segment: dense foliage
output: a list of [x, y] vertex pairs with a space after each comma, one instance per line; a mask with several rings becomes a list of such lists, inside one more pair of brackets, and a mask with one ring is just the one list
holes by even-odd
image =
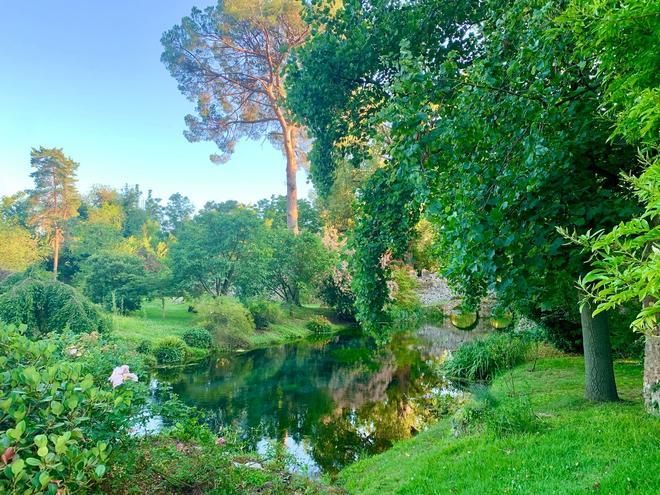
[[60, 353], [58, 342], [50, 340], [31, 341], [17, 331], [4, 328], [0, 332], [0, 404], [0, 447], [4, 468], [0, 473], [0, 490], [4, 493], [85, 493], [105, 475], [109, 455], [118, 437], [130, 427], [134, 411], [132, 405], [133, 395], [131, 383], [125, 383], [114, 389], [108, 384], [97, 386], [93, 376], [84, 372], [82, 364], [67, 360]]
[[28, 334], [35, 336], [40, 336], [50, 332], [60, 332], [67, 331], [78, 333], [107, 330], [109, 325], [105, 316], [101, 314], [100, 310], [75, 289], [61, 282], [28, 277], [8, 287], [0, 296], [0, 320], [17, 325], [26, 325]]
[[142, 298], [148, 294], [150, 289], [143, 260], [136, 255], [102, 252], [91, 256], [84, 262], [81, 274], [83, 286], [83, 292], [93, 301], [103, 305], [106, 309], [123, 313], [135, 310], [140, 308]]

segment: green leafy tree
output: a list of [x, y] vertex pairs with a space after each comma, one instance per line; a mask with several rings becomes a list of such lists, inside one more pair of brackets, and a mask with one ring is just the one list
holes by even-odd
[[[260, 217], [266, 221], [268, 221], [273, 228], [287, 227], [287, 201], [285, 196], [277, 196], [273, 195], [270, 199], [263, 199], [258, 201], [255, 205]], [[315, 233], [321, 232], [322, 228], [322, 222], [318, 211], [310, 200], [298, 200], [298, 221], [299, 229]]]
[[175, 193], [170, 196], [167, 203], [164, 208], [164, 227], [167, 232], [176, 233], [180, 230], [184, 222], [189, 221], [195, 210], [193, 205], [187, 196], [184, 196], [179, 193]]
[[197, 116], [188, 115], [185, 120], [189, 130], [184, 134], [191, 142], [208, 140], [216, 143], [222, 154], [212, 156], [212, 161], [223, 162], [230, 157], [238, 140], [266, 137], [283, 149], [286, 159], [287, 199], [287, 227], [297, 232], [298, 225], [296, 173], [298, 167], [301, 139], [300, 129], [295, 125], [284, 105], [285, 97], [283, 69], [288, 60], [290, 51], [304, 42], [309, 29], [300, 16], [302, 4], [294, 0], [223, 0], [216, 6], [201, 10], [196, 8], [176, 26], [162, 36], [162, 42], [165, 48], [162, 59], [186, 96], [197, 103]]
[[296, 50], [287, 68], [287, 104], [314, 140], [309, 155], [312, 181], [321, 196], [328, 195], [334, 182], [337, 168], [347, 161], [357, 168], [370, 158], [374, 138], [383, 130], [383, 126], [373, 124], [372, 120], [389, 98], [387, 87], [397, 72], [394, 62], [398, 57], [402, 40], [408, 40], [410, 48], [415, 55], [428, 54], [429, 59], [442, 59], [447, 52], [458, 51], [468, 61], [474, 40], [475, 24], [481, 20], [480, 2], [473, 1], [453, 2], [439, 2], [435, 0], [416, 0], [405, 2], [392, 2], [388, 0], [348, 0], [339, 3], [324, 0], [312, 2], [306, 11], [306, 18], [312, 27], [308, 41]]
[[41, 147], [31, 151], [31, 166], [35, 169], [30, 175], [35, 183], [34, 189], [30, 191], [30, 203], [32, 208], [30, 222], [34, 226], [49, 239], [53, 247], [53, 276], [57, 278], [61, 244], [64, 240], [64, 232], [66, 221], [78, 215], [78, 207], [80, 203], [80, 199], [75, 187], [78, 164], [64, 155], [62, 149], [53, 148], [49, 149]]
[[253, 210], [243, 207], [238, 207], [232, 204], [226, 209], [219, 205], [220, 209], [206, 208], [189, 222], [184, 223], [177, 241], [170, 249], [170, 262], [174, 284], [180, 288], [195, 294], [206, 293], [214, 297], [228, 294], [235, 290], [238, 281], [247, 277], [258, 281], [259, 277], [253, 268], [261, 259], [260, 251], [265, 229], [262, 222]]
[[317, 294], [323, 280], [328, 276], [333, 265], [332, 257], [321, 241], [319, 237], [309, 232], [303, 232], [297, 236], [289, 231], [282, 229], [275, 229], [270, 233], [268, 243], [271, 255], [268, 261], [266, 275], [263, 281], [269, 292], [288, 303], [300, 305], [304, 297]]
[[660, 116], [660, 77], [657, 70], [659, 57], [657, 48], [660, 19], [656, 3], [639, 0], [614, 1], [572, 0], [561, 19], [563, 28], [571, 30], [576, 38], [579, 56], [598, 58], [597, 71], [603, 81], [604, 93], [601, 102], [601, 112], [615, 123], [612, 139], [620, 137], [640, 149], [640, 161], [645, 170], [636, 178], [623, 176], [632, 185], [645, 209], [642, 213], [617, 225], [610, 231], [590, 231], [582, 235], [570, 234], [564, 229], [563, 234], [584, 247], [593, 254], [592, 262], [593, 270], [581, 279], [581, 286], [596, 305], [595, 314], [619, 307], [629, 301], [637, 301], [642, 307], [632, 326], [645, 334], [644, 379], [643, 391], [647, 408], [657, 414], [660, 410], [660, 325], [658, 321], [660, 290], [658, 251], [660, 243], [660, 163], [658, 159]]
[[38, 239], [31, 234], [27, 229], [17, 224], [8, 222], [0, 219], [0, 245], [3, 247], [0, 250], [0, 270], [12, 272], [25, 270], [29, 266], [42, 258], [42, 251], [40, 247]]
[[149, 286], [143, 260], [135, 255], [104, 252], [90, 256], [83, 264], [81, 275], [82, 284], [84, 293], [93, 301], [102, 305], [113, 312], [125, 312], [140, 309], [142, 299], [149, 294]]

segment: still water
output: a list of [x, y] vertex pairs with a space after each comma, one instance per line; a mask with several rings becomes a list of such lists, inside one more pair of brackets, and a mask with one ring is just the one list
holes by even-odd
[[396, 335], [389, 344], [379, 347], [368, 339], [352, 332], [321, 339], [314, 339], [213, 359], [208, 365], [187, 371], [170, 381], [174, 391], [187, 403], [208, 410], [223, 424], [230, 425], [239, 432], [252, 448], [264, 453], [278, 447], [284, 447], [292, 459], [292, 469], [314, 476], [324, 473], [332, 474], [358, 458], [386, 450], [397, 440], [408, 438], [424, 428], [433, 419], [428, 403], [430, 395], [437, 393], [453, 393], [450, 385], [443, 382], [432, 370], [432, 363], [440, 359], [446, 350], [454, 348], [462, 341], [474, 338], [480, 331], [465, 332], [451, 327], [426, 327], [417, 331]]

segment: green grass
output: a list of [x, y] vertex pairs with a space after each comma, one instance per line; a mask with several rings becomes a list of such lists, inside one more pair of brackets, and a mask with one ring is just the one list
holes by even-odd
[[457, 437], [452, 434], [450, 419], [444, 419], [429, 430], [410, 440], [402, 442], [383, 454], [358, 462], [340, 473], [339, 483], [353, 494], [576, 494], [592, 493], [615, 494], [643, 494], [658, 493], [660, 486], [660, 420], [645, 414], [640, 400], [642, 368], [638, 363], [618, 362], [615, 367], [621, 402], [606, 404], [589, 403], [583, 399], [583, 362], [581, 358], [563, 357], [538, 361], [534, 372], [531, 364], [525, 364], [495, 380], [492, 389], [494, 395], [505, 405], [513, 386], [517, 393], [528, 394], [533, 410], [542, 419], [539, 432], [496, 437], [487, 430]]
[[144, 302], [143, 308], [130, 315], [124, 316], [113, 316], [113, 331], [116, 336], [129, 341], [138, 342], [145, 340], [153, 342], [168, 336], [182, 336], [187, 329], [196, 326], [194, 313], [188, 313], [188, 304], [174, 304], [168, 301], [165, 306], [165, 314], [163, 315], [160, 301]]
[[[116, 336], [136, 344], [143, 340], [154, 342], [169, 336], [182, 336], [187, 329], [197, 326], [195, 314], [187, 312], [188, 304], [176, 304], [166, 301], [164, 317], [160, 301], [144, 302], [143, 308], [130, 315], [113, 317], [113, 331]], [[258, 330], [252, 335], [248, 335], [249, 349], [281, 344], [310, 336], [312, 332], [305, 327], [306, 322], [314, 315], [322, 315], [327, 317], [331, 320], [334, 331], [339, 331], [350, 327], [351, 325], [335, 320], [331, 309], [315, 306], [306, 306], [298, 308], [286, 309], [286, 322], [275, 324], [264, 330]]]

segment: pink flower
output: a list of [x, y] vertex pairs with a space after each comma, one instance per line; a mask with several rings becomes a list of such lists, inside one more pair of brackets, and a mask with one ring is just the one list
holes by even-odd
[[130, 372], [128, 365], [124, 365], [115, 367], [112, 373], [108, 380], [112, 383], [113, 389], [119, 386], [128, 380], [136, 381], [137, 383], [138, 379], [136, 374]]
[[217, 444], [215, 445], [221, 446], [225, 445], [225, 438], [223, 437], [218, 437], [215, 442]]

